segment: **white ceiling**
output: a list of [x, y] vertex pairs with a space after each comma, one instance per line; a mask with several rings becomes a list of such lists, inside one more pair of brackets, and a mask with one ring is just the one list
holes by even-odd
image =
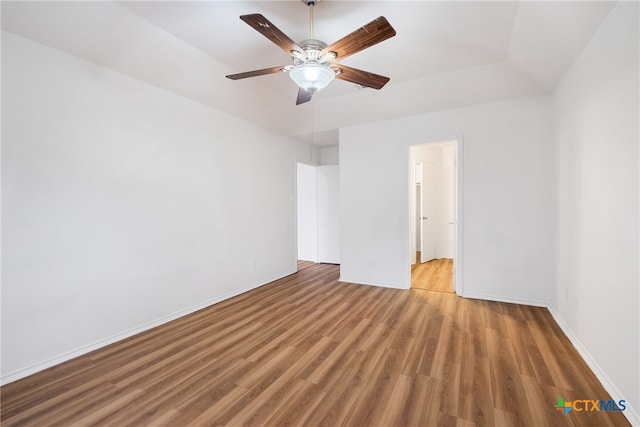
[[337, 129], [344, 126], [511, 98], [550, 94], [613, 6], [614, 2], [416, 1], [322, 1], [315, 7], [314, 36], [329, 44], [379, 16], [385, 16], [397, 31], [395, 37], [345, 59], [344, 64], [391, 77], [390, 81], [380, 92], [337, 80], [316, 95], [311, 103], [295, 107], [297, 88], [285, 73], [234, 81], [224, 78], [226, 74], [291, 64], [290, 57], [238, 18], [242, 14], [261, 13], [296, 42], [309, 38], [309, 9], [299, 0], [282, 1], [244, 1], [36, 2], [2, 2], [2, 28], [9, 31], [199, 102], [305, 140], [313, 131], [315, 145], [337, 145]]

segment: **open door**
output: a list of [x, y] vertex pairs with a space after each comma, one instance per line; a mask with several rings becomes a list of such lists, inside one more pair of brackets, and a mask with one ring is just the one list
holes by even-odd
[[421, 233], [420, 241], [421, 263], [429, 261], [436, 258], [436, 239], [435, 206], [435, 166], [430, 163], [422, 163], [420, 168], [422, 172], [421, 183], [420, 223]]
[[339, 193], [339, 165], [326, 165], [317, 167], [317, 223], [318, 237], [317, 235], [318, 253], [318, 262], [325, 263], [340, 264], [340, 250]]
[[318, 262], [317, 245], [318, 226], [317, 221], [317, 176], [316, 167], [302, 163], [297, 163], [297, 246], [298, 250], [297, 257], [297, 261], [310, 261], [314, 263]]

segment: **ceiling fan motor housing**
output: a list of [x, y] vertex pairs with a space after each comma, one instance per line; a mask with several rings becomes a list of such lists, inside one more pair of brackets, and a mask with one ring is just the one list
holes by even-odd
[[300, 47], [304, 50], [304, 60], [319, 61], [320, 57], [320, 52], [328, 45], [320, 40], [314, 39], [308, 39], [299, 43]]

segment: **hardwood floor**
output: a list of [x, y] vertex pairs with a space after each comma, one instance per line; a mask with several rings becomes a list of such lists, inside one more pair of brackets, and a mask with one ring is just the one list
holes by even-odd
[[[416, 264], [412, 265], [411, 280], [411, 288], [443, 292], [453, 293], [453, 259], [443, 258], [441, 259], [436, 259], [423, 263], [417, 262]], [[420, 251], [416, 255], [419, 262], [420, 257]]]
[[297, 270], [299, 271], [312, 266], [316, 264], [316, 263], [312, 261], [302, 260], [298, 260], [297, 263]]
[[577, 426], [581, 425], [618, 426], [629, 425], [621, 412], [570, 412], [566, 416], [553, 407], [561, 396], [564, 400], [610, 398], [554, 322], [547, 309], [459, 298], [454, 294], [416, 290], [405, 291], [337, 282], [339, 266], [316, 264], [290, 276], [1, 388], [3, 426], [225, 426], [251, 425], [352, 426]]

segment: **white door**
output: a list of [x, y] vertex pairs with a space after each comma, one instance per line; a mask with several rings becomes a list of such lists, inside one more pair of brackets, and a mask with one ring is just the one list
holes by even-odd
[[318, 257], [317, 253], [318, 247], [317, 238], [318, 234], [317, 225], [317, 174], [316, 167], [298, 162], [297, 167], [297, 214], [298, 260], [304, 260], [318, 262]]
[[454, 253], [456, 200], [455, 169], [455, 145], [443, 146], [443, 158], [442, 179], [443, 183], [442, 208], [442, 212], [446, 228], [443, 244], [444, 250], [442, 256], [446, 258], [454, 258]]
[[422, 163], [422, 182], [421, 187], [422, 191], [421, 204], [421, 243], [420, 247], [421, 253], [421, 263], [433, 260], [436, 256], [435, 197], [435, 165], [428, 163]]
[[318, 261], [322, 263], [327, 263], [340, 264], [340, 258], [339, 192], [339, 166], [335, 165], [329, 166], [317, 166], [317, 197], [318, 202], [317, 206], [318, 210], [317, 218], [318, 224]]

